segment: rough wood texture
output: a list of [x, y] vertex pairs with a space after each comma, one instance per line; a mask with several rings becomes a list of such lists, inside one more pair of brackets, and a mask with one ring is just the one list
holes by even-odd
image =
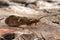
[[[12, 39], [15, 40], [60, 40], [60, 6], [57, 4], [59, 4], [59, 0], [55, 1], [51, 0], [50, 1], [49, 3], [48, 0], [47, 1], [37, 0], [36, 2], [34, 0], [32, 0], [31, 1], [30, 2], [31, 3], [27, 3], [25, 2], [29, 2], [29, 1], [29, 0], [28, 1], [26, 0], [24, 1], [22, 0], [24, 3], [18, 2], [17, 3], [18, 0], [15, 2], [15, 0], [3, 0], [5, 1], [1, 0], [0, 3], [1, 3], [0, 8], [0, 39], [3, 40], [9, 40], [7, 39], [12, 40]], [[6, 6], [5, 3], [9, 4], [9, 6]], [[34, 2], [35, 2], [35, 5], [34, 3]], [[31, 2], [32, 1], [33, 1], [33, 2]]]

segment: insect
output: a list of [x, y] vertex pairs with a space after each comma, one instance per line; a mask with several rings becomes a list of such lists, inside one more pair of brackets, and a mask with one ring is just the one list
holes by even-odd
[[16, 15], [12, 15], [10, 16], [5, 19], [5, 23], [9, 26], [16, 27], [22, 25], [30, 25], [34, 23], [36, 23], [40, 20], [35, 19], [31, 19], [24, 17], [14, 16]]

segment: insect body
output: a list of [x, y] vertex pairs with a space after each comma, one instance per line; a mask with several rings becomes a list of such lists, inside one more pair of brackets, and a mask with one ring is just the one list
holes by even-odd
[[16, 27], [22, 25], [30, 25], [34, 23], [36, 23], [40, 20], [34, 19], [29, 19], [25, 17], [21, 17], [12, 15], [10, 16], [5, 19], [5, 23], [9, 26]]

